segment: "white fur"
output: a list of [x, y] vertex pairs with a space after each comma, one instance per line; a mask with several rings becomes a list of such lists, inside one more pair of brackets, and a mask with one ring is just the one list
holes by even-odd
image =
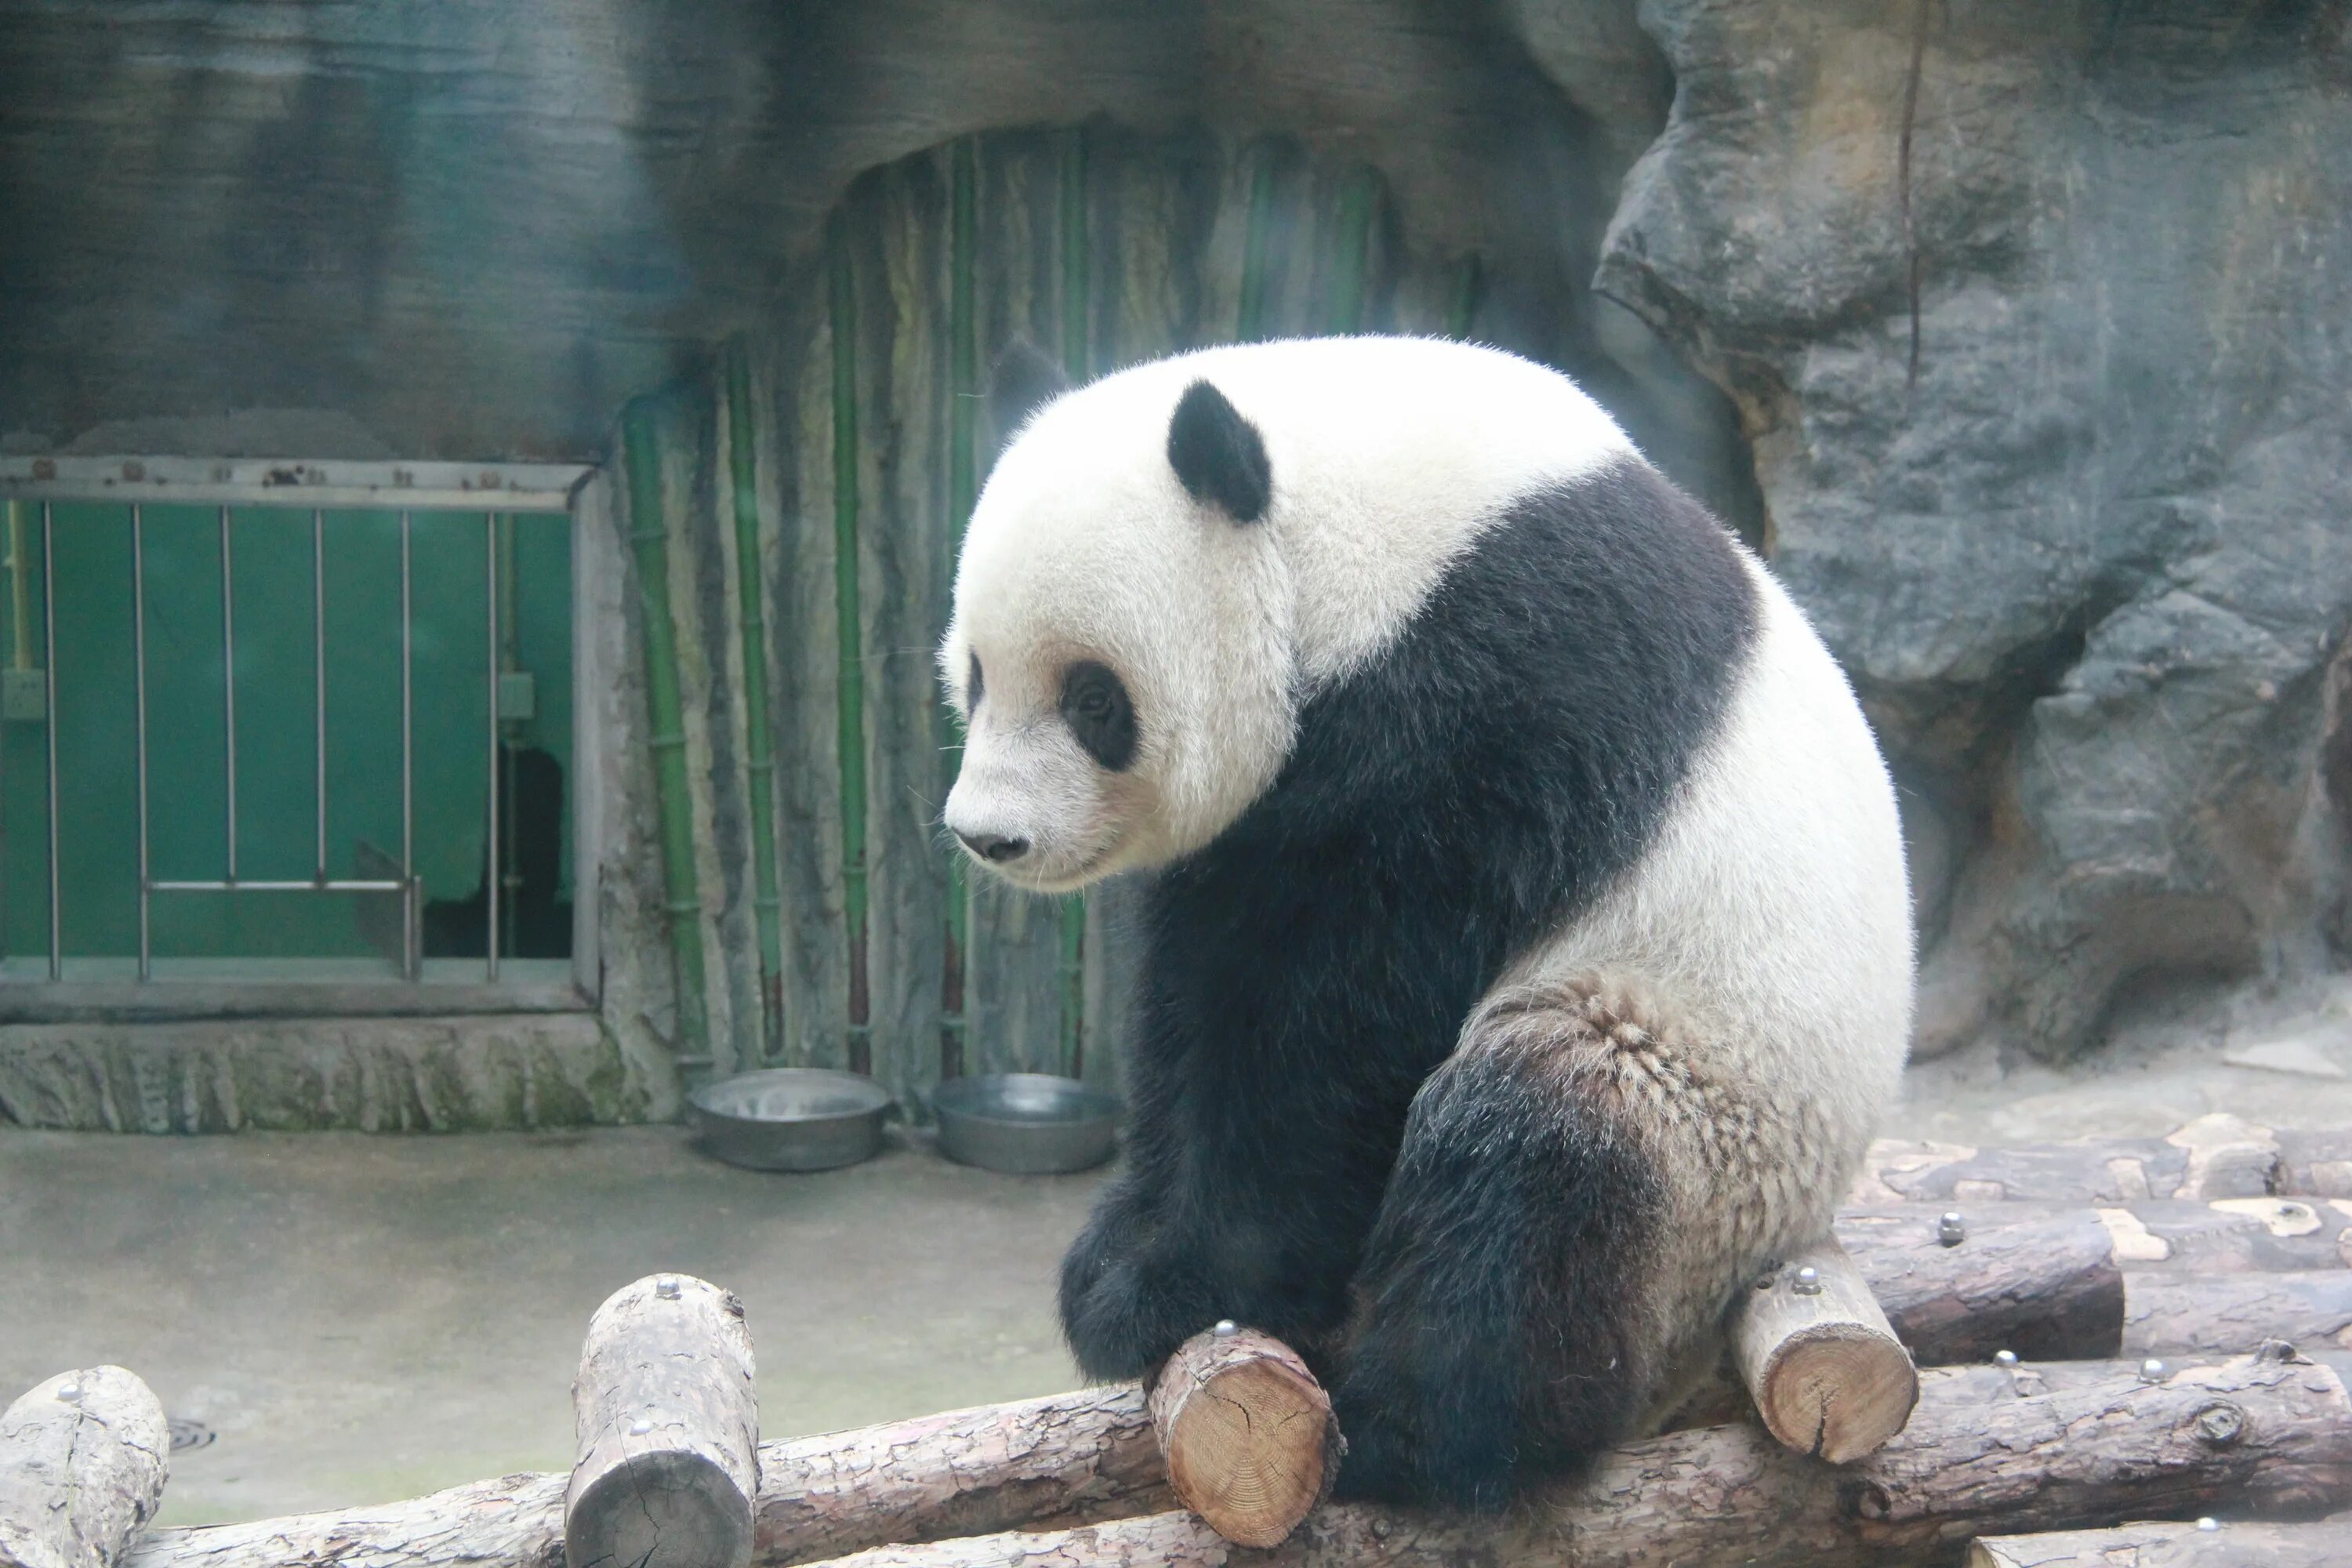
[[[1591, 979], [1656, 999], [1662, 1025], [1697, 1077], [1775, 1117], [1804, 1109], [1836, 1194], [1898, 1085], [1910, 1028], [1914, 954], [1906, 869], [1894, 792], [1870, 731], [1843, 674], [1799, 609], [1765, 569], [1742, 551], [1759, 601], [1759, 639], [1733, 694], [1723, 731], [1696, 762], [1649, 849], [1594, 905], [1517, 962], [1504, 984]], [[1811, 1223], [1807, 1215], [1765, 1215], [1768, 1229]]]
[[[973, 650], [984, 664], [983, 694], [945, 816], [951, 829], [1025, 838], [1034, 850], [1005, 872], [1031, 887], [1057, 891], [1118, 870], [1161, 863], [1207, 844], [1270, 784], [1290, 747], [1297, 704], [1397, 636], [1453, 561], [1516, 499], [1544, 483], [1568, 481], [1633, 449], [1608, 416], [1565, 376], [1500, 351], [1438, 340], [1353, 337], [1213, 348], [1125, 370], [1052, 402], [1021, 431], [989, 478], [966, 535], [940, 671], [961, 704]], [[1205, 377], [1262, 433], [1273, 478], [1273, 504], [1261, 522], [1239, 524], [1183, 491], [1165, 457], [1169, 420], [1184, 388]], [[1055, 717], [1060, 670], [1087, 657], [1117, 669], [1135, 700], [1142, 743], [1128, 778], [1105, 779]]]

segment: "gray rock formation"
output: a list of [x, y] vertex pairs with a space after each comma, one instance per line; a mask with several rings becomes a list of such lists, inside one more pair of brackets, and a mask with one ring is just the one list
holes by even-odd
[[1738, 398], [1754, 452], [1772, 557], [1862, 688], [1936, 851], [1919, 868], [1931, 955], [1919, 1047], [1929, 1052], [1993, 1024], [2044, 1055], [2079, 1049], [2125, 985], [2188, 973], [2271, 973], [2320, 965], [2345, 893], [2345, 789], [2320, 777], [2324, 732], [2341, 755], [2343, 657], [2352, 588], [2352, 104], [2346, 6], [1887, 5], [1662, 1], [1643, 11], [1677, 77], [1671, 122], [1626, 182], [1598, 282], [1674, 337]]

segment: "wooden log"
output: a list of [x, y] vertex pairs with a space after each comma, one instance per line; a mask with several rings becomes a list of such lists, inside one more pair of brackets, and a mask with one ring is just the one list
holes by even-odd
[[2002, 1348], [2039, 1360], [2092, 1359], [2118, 1353], [2124, 1307], [2122, 1273], [2115, 1259], [2113, 1237], [2095, 1209], [2050, 1209], [2016, 1205], [1963, 1210], [1964, 1240], [1948, 1246], [1940, 1239], [1938, 1210], [1906, 1205], [1851, 1209], [1837, 1218], [1834, 1234], [1852, 1258], [1901, 1339], [1922, 1365], [1985, 1360]]
[[2276, 1135], [2280, 1149], [2281, 1184], [2278, 1190], [2294, 1194], [2323, 1198], [2352, 1198], [2352, 1131], [2294, 1131], [2282, 1130]]
[[1244, 1563], [1274, 1568], [1445, 1568], [1470, 1562], [1528, 1568], [1659, 1568], [1671, 1563], [1741, 1563], [1752, 1568], [1886, 1568], [1955, 1563], [1969, 1540], [1981, 1535], [2088, 1527], [2155, 1511], [2193, 1514], [2219, 1507], [2311, 1513], [2352, 1499], [2352, 1403], [2334, 1369], [2266, 1355], [2182, 1369], [2160, 1383], [2143, 1383], [2130, 1363], [2112, 1363], [2052, 1380], [2048, 1392], [1989, 1397], [1983, 1368], [1923, 1373], [1921, 1401], [1905, 1432], [1853, 1467], [1822, 1467], [1748, 1426], [1723, 1426], [1656, 1437], [1611, 1452], [1586, 1480], [1508, 1516], [1468, 1518], [1338, 1504], [1318, 1510], [1279, 1548], [1244, 1554], [1187, 1512], [1171, 1512], [1057, 1531], [996, 1535], [873, 1551], [835, 1560], [829, 1568], [1217, 1568]]
[[890, 1542], [921, 1542], [1045, 1524], [1075, 1524], [1176, 1507], [1142, 1390], [1130, 1383], [764, 1446], [757, 1523], [757, 1561], [771, 1567], [831, 1557]]
[[[1142, 1391], [1129, 1384], [943, 1414], [845, 1432], [761, 1444], [754, 1560], [769, 1568], [840, 1555], [889, 1542], [920, 1542], [1035, 1524], [1066, 1525], [1174, 1508]], [[131, 1546], [127, 1568], [259, 1568], [362, 1560], [372, 1568], [457, 1568], [478, 1563], [547, 1564], [562, 1553], [565, 1476], [524, 1474], [473, 1483], [417, 1499], [362, 1508], [242, 1523], [153, 1531]]]
[[121, 1367], [102, 1365], [63, 1373], [35, 1386], [0, 1413], [0, 1568], [112, 1568], [128, 1543], [154, 1513], [169, 1473], [169, 1428], [159, 1401], [141, 1379]]
[[1787, 1265], [1744, 1297], [1735, 1312], [1730, 1352], [1744, 1384], [1770, 1434], [1789, 1447], [1839, 1465], [1863, 1457], [1900, 1431], [1919, 1397], [1916, 1370], [1875, 1297], [1844, 1249], [1832, 1237], [1788, 1260]]
[[2133, 1268], [2168, 1268], [2203, 1273], [2270, 1272], [2342, 1268], [2352, 1262], [2352, 1202], [2287, 1197], [2224, 1199], [2203, 1203], [2138, 1203], [2097, 1210], [2112, 1238], [2118, 1265]]
[[2114, 1529], [1980, 1538], [1970, 1546], [1968, 1568], [2339, 1568], [2352, 1562], [2352, 1522], [2283, 1523], [2205, 1521], [2126, 1524]]
[[2203, 1276], [2160, 1272], [2126, 1271], [2123, 1351], [2129, 1355], [2246, 1353], [2268, 1339], [2283, 1340], [2308, 1352], [2325, 1349], [2352, 1351], [2352, 1268], [2277, 1273], [2247, 1273]]
[[[2003, 1202], [2124, 1204], [2147, 1200], [2195, 1200], [2261, 1196], [2304, 1189], [2288, 1185], [2281, 1158], [2284, 1145], [2293, 1137], [2223, 1114], [2195, 1120], [2166, 1137], [1980, 1148], [1936, 1142], [1882, 1140], [1872, 1144], [1851, 1200], [1865, 1204], [1908, 1202], [1961, 1205]], [[2352, 1162], [2352, 1138], [2345, 1138], [2343, 1158]], [[2352, 1196], [2352, 1164], [2346, 1164], [2347, 1193]]]
[[2093, 1209], [1979, 1204], [1960, 1210], [1962, 1240], [1943, 1245], [1937, 1209], [1909, 1205], [1873, 1205], [1847, 1209], [1836, 1220], [1835, 1232], [1885, 1309], [1898, 1335], [1922, 1364], [1977, 1360], [2008, 1348], [2029, 1359], [2073, 1359], [2120, 1353], [2125, 1310], [2124, 1274], [2175, 1273], [2204, 1277], [2321, 1273], [2344, 1268], [2352, 1253], [2352, 1201], [2255, 1197], [2203, 1203], [2145, 1202]]
[[565, 1562], [572, 1568], [746, 1568], [751, 1556], [753, 1500], [760, 1485], [753, 1351], [739, 1300], [706, 1281], [681, 1275], [647, 1276], [614, 1293], [591, 1320], [573, 1390], [578, 1450], [564, 1504]]
[[1328, 1396], [1297, 1353], [1282, 1342], [1255, 1330], [1223, 1321], [1183, 1343], [1158, 1375], [1148, 1405], [1174, 1494], [1223, 1539], [1245, 1546], [1276, 1546], [1330, 1493], [1341, 1454], [1340, 1434]]

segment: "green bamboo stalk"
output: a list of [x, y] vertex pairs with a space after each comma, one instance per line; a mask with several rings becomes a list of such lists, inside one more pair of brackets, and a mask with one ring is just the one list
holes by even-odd
[[1360, 165], [1344, 176], [1338, 200], [1331, 272], [1330, 331], [1342, 335], [1354, 334], [1360, 326], [1370, 260], [1372, 224], [1378, 205], [1380, 184], [1376, 172]]
[[[981, 395], [975, 289], [977, 268], [977, 141], [968, 136], [956, 142], [950, 153], [950, 379], [948, 414], [950, 566], [951, 574], [977, 494], [976, 411]], [[951, 852], [948, 857], [946, 933], [942, 982], [941, 1076], [957, 1077], [965, 1069], [967, 1037], [967, 958], [970, 937], [970, 889], [963, 856]], [[963, 736], [951, 706], [946, 719], [954, 743], [943, 749], [942, 800], [956, 781]]]
[[641, 403], [633, 403], [623, 414], [623, 443], [627, 481], [629, 535], [637, 566], [646, 637], [649, 711], [664, 864], [666, 900], [677, 974], [678, 1054], [682, 1065], [708, 1067], [711, 1063], [705, 1002], [705, 971], [675, 631], [669, 598], [667, 528], [656, 443], [650, 416]]
[[[1062, 317], [1061, 334], [1065, 373], [1074, 384], [1085, 381], [1089, 374], [1089, 275], [1087, 223], [1085, 143], [1081, 127], [1066, 132], [1060, 163], [1059, 217]], [[1060, 910], [1061, 1059], [1065, 1072], [1075, 1078], [1081, 1073], [1085, 1044], [1084, 972], [1085, 901], [1082, 893], [1063, 897]]]
[[726, 360], [729, 451], [738, 570], [739, 610], [746, 722], [747, 773], [754, 866], [754, 906], [760, 952], [763, 1058], [773, 1061], [782, 1051], [782, 968], [778, 868], [773, 805], [773, 763], [769, 721], [766, 668], [767, 647], [748, 350], [740, 338], [730, 348]]
[[1257, 153], [1248, 204], [1235, 341], [1244, 342], [1256, 341], [1263, 332], [1267, 266], [1266, 256], [1272, 225], [1276, 179], [1272, 149], [1261, 147]]
[[859, 490], [856, 284], [845, 235], [836, 235], [829, 271], [833, 412], [836, 604], [839, 660], [837, 727], [844, 856], [845, 915], [849, 945], [848, 1056], [851, 1071], [871, 1071], [870, 997], [867, 943], [866, 790], [858, 552]]
[[21, 671], [33, 668], [27, 570], [22, 502], [11, 499], [5, 503], [13, 614], [12, 668]]
[[1448, 312], [1447, 335], [1457, 340], [1467, 339], [1483, 294], [1484, 279], [1482, 259], [1475, 253], [1462, 262], [1458, 270], [1454, 294]]

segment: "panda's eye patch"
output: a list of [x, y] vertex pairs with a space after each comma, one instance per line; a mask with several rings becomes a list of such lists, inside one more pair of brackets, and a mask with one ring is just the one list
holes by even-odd
[[969, 656], [969, 674], [966, 699], [966, 708], [968, 711], [976, 710], [982, 698], [983, 685], [982, 665], [975, 651]]
[[1118, 676], [1106, 666], [1090, 660], [1073, 664], [1064, 675], [1058, 707], [1061, 714], [1082, 746], [1108, 771], [1123, 772], [1134, 760], [1138, 731], [1129, 693]]

